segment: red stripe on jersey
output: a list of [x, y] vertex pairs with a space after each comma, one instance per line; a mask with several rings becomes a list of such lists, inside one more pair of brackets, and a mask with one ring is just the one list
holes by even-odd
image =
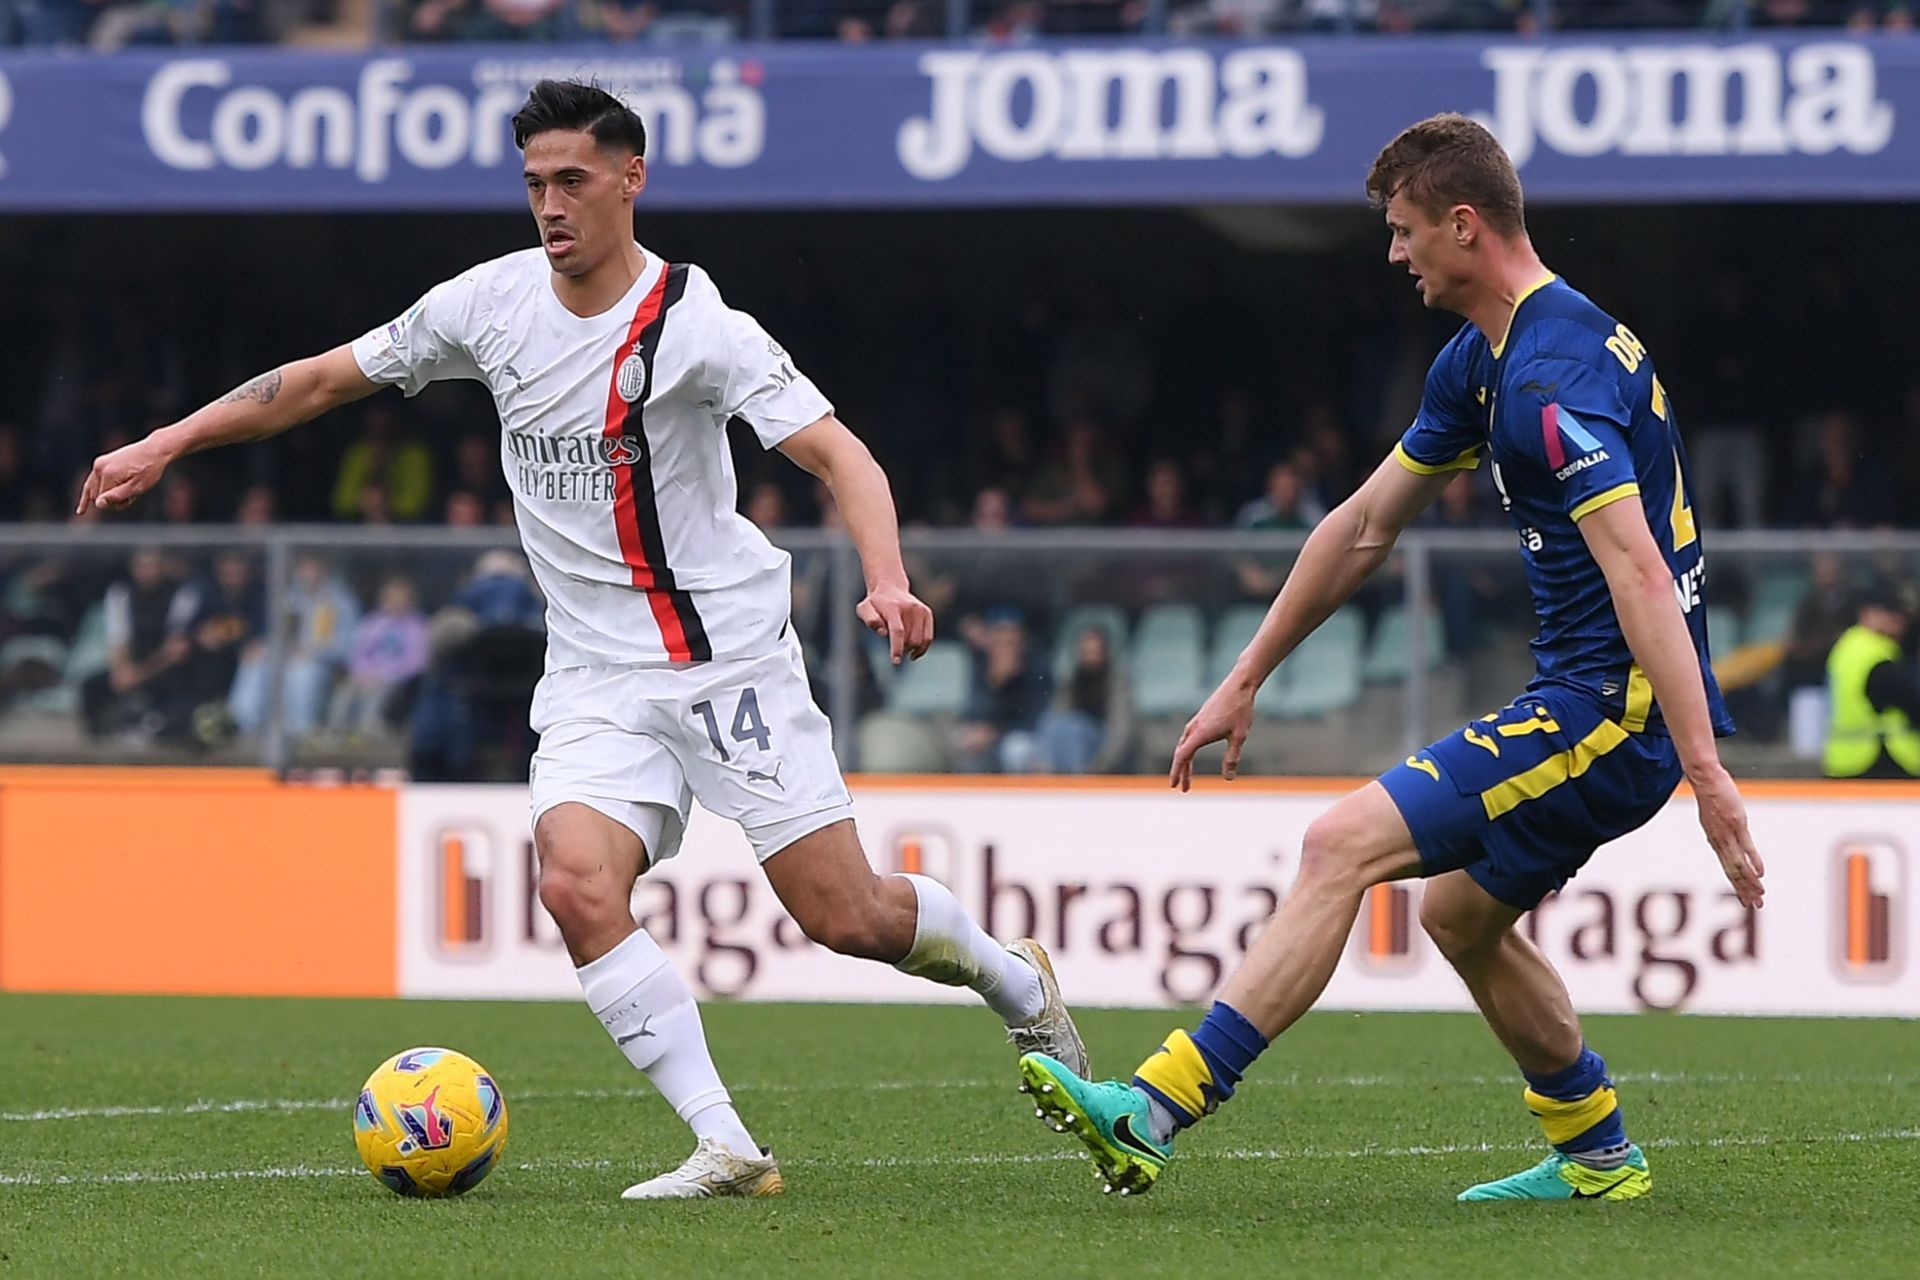
[[[693, 657], [683, 625], [669, 596], [655, 592], [655, 568], [648, 562], [637, 508], [634, 467], [631, 451], [616, 444], [611, 463], [614, 481], [613, 517], [624, 563], [630, 568], [632, 586], [646, 591], [670, 661], [688, 661]], [[644, 333], [661, 313], [669, 273], [663, 263], [659, 277], [637, 308], [625, 339], [614, 358], [603, 431], [605, 437], [618, 443], [625, 434], [631, 405], [619, 393], [620, 370], [634, 354]], [[653, 483], [650, 474], [644, 483]]]
[[1554, 403], [1548, 403], [1542, 409], [1541, 420], [1547, 461], [1550, 468], [1557, 471], [1565, 465], [1566, 461], [1564, 449], [1558, 424], [1558, 406]]

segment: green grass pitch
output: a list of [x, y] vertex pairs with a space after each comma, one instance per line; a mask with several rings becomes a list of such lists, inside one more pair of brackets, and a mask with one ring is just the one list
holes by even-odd
[[[1530, 1164], [1540, 1152], [1511, 1071], [1482, 1027], [1463, 1016], [1313, 1014], [1269, 1052], [1235, 1102], [1182, 1142], [1179, 1158], [1151, 1196], [1126, 1202], [1103, 1196], [1079, 1149], [1032, 1118], [993, 1017], [979, 1008], [711, 1005], [705, 1014], [714, 1049], [749, 1124], [781, 1157], [789, 1194], [769, 1201], [635, 1205], [617, 1199], [625, 1184], [678, 1162], [691, 1147], [684, 1130], [578, 1005], [70, 998], [0, 996], [0, 1280], [49, 1275], [549, 1276], [1120, 1277], [1141, 1275], [1575, 1277], [1911, 1276], [1920, 1273], [1920, 1027], [1908, 1022], [1595, 1018], [1588, 1033], [1619, 1075], [1631, 1130], [1654, 1163], [1656, 1194], [1634, 1204], [1456, 1205], [1459, 1187]], [[401, 1201], [358, 1169], [347, 1099], [387, 1054], [418, 1043], [450, 1044], [479, 1058], [500, 1080], [512, 1112], [506, 1163], [472, 1196], [448, 1202]], [[1116, 1074], [1130, 1068], [1176, 1020], [1163, 1013], [1095, 1012], [1082, 1019], [1097, 1064]]]

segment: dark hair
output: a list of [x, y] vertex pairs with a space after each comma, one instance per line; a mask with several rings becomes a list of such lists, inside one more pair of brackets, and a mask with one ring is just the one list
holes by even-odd
[[645, 127], [639, 116], [613, 95], [597, 85], [588, 82], [545, 79], [534, 84], [522, 109], [511, 118], [516, 145], [523, 150], [531, 139], [541, 133], [556, 130], [587, 132], [603, 147], [624, 149], [644, 158], [646, 146]]
[[1436, 221], [1453, 205], [1470, 204], [1497, 233], [1509, 236], [1524, 231], [1523, 193], [1517, 173], [1506, 151], [1485, 127], [1459, 113], [1442, 113], [1423, 120], [1402, 131], [1379, 153], [1366, 178], [1366, 192], [1373, 207], [1383, 209], [1392, 198], [1401, 194]]

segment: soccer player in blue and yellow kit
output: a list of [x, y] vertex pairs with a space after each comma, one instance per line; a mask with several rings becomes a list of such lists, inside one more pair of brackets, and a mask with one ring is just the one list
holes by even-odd
[[1743, 905], [1760, 906], [1763, 870], [1737, 789], [1719, 758], [1715, 739], [1733, 729], [1711, 672], [1703, 602], [1704, 566], [1674, 409], [1640, 340], [1543, 265], [1525, 232], [1521, 186], [1509, 158], [1483, 126], [1449, 113], [1412, 125], [1378, 155], [1366, 184], [1391, 233], [1390, 263], [1406, 265], [1427, 306], [1459, 313], [1468, 322], [1433, 362], [1418, 415], [1390, 456], [1356, 493], [1315, 528], [1254, 640], [1186, 728], [1174, 755], [1170, 781], [1185, 792], [1198, 748], [1225, 740], [1224, 776], [1233, 779], [1263, 680], [1386, 559], [1399, 533], [1459, 471], [1486, 464], [1517, 529], [1538, 623], [1535, 678], [1511, 704], [1441, 739], [1335, 805], [1307, 829], [1295, 887], [1195, 1031], [1175, 1030], [1129, 1081], [1087, 1082], [1043, 1054], [1022, 1058], [1022, 1078], [1044, 1116], [1082, 1138], [1114, 1191], [1145, 1192], [1172, 1156], [1174, 1137], [1226, 1101], [1255, 1058], [1317, 1000], [1334, 970], [1367, 889], [1385, 880], [1427, 876], [1420, 920], [1518, 1066], [1551, 1153], [1534, 1168], [1462, 1192], [1461, 1199], [1632, 1199], [1651, 1190], [1648, 1162], [1629, 1136], [1605, 1062], [1585, 1043], [1564, 982], [1515, 924], [1604, 844], [1646, 823], [1686, 778], [1706, 837]]

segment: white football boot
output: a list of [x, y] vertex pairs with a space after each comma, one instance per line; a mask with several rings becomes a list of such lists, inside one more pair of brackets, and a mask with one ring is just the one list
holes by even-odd
[[627, 1188], [622, 1194], [623, 1200], [645, 1200], [732, 1197], [762, 1197], [783, 1194], [784, 1182], [773, 1156], [765, 1150], [753, 1157], [739, 1156], [712, 1138], [703, 1137], [690, 1157], [678, 1168]]
[[1049, 957], [1040, 943], [1032, 938], [1023, 938], [1008, 946], [1007, 951], [1033, 968], [1038, 974], [1044, 996], [1042, 1008], [1031, 1023], [1008, 1029], [1008, 1038], [1020, 1057], [1032, 1053], [1046, 1054], [1083, 1078], [1090, 1078], [1089, 1056], [1063, 997]]

